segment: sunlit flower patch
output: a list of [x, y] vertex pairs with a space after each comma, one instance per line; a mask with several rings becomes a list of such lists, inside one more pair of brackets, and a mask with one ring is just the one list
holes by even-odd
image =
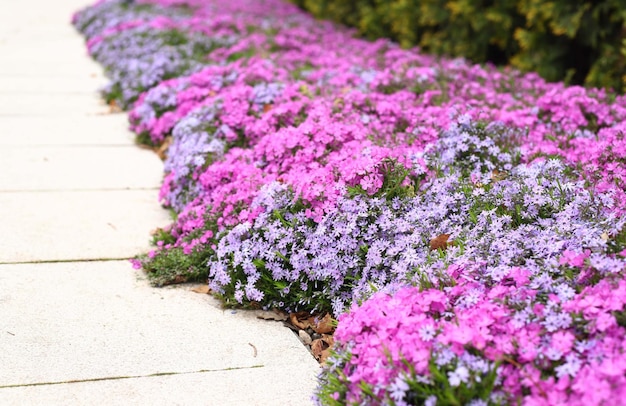
[[155, 250], [134, 260], [159, 285], [203, 278], [226, 304], [332, 314], [339, 322], [335, 335], [335, 351], [321, 372], [316, 401], [322, 404], [526, 404], [615, 404], [626, 397], [626, 218], [626, 99], [607, 91], [547, 83], [534, 74], [424, 55], [418, 49], [404, 50], [389, 41], [368, 42], [354, 37], [352, 31], [314, 20], [281, 0], [173, 0], [103, 1], [74, 15], [74, 25], [87, 37], [90, 54], [104, 66], [111, 82], [102, 92], [108, 101], [129, 109], [130, 124], [139, 141], [166, 151], [160, 201], [176, 215], [174, 223], [154, 235]]

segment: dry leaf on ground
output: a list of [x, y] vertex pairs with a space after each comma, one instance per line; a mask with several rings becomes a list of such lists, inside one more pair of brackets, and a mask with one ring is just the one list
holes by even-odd
[[161, 160], [165, 160], [167, 157], [167, 152], [172, 142], [172, 138], [173, 137], [170, 136], [166, 137], [162, 144], [157, 148], [155, 150], [157, 154]]
[[188, 277], [183, 275], [177, 275], [169, 284], [177, 284], [184, 283], [188, 281]]
[[114, 114], [123, 112], [123, 109], [116, 103], [117, 102], [113, 100], [109, 102], [109, 112], [112, 114]]
[[495, 182], [497, 182], [506, 179], [507, 175], [507, 173], [505, 172], [499, 171], [496, 169], [494, 169], [491, 174], [491, 180]]
[[448, 246], [452, 245], [452, 241], [448, 241], [450, 234], [440, 234], [440, 235], [430, 240], [430, 250], [435, 250], [439, 249], [446, 250]]
[[208, 285], [203, 285], [191, 289], [192, 292], [203, 294], [209, 294], [211, 291]]
[[330, 352], [332, 348], [334, 343], [334, 338], [330, 335], [324, 334], [321, 338], [314, 340], [311, 345], [311, 350], [314, 356], [321, 364], [325, 363], [326, 359], [330, 356]]
[[325, 334], [330, 333], [335, 330], [334, 329], [333, 320], [330, 314], [326, 312], [326, 315], [319, 320], [313, 328], [314, 331], [319, 334]]
[[315, 320], [313, 316], [306, 312], [298, 312], [296, 313], [291, 313], [289, 316], [289, 321], [296, 327], [300, 329], [305, 330], [308, 328], [314, 328], [315, 324]]
[[267, 320], [281, 321], [285, 321], [288, 320], [289, 316], [285, 312], [275, 309], [269, 311], [259, 310], [255, 311], [255, 314], [257, 318]]

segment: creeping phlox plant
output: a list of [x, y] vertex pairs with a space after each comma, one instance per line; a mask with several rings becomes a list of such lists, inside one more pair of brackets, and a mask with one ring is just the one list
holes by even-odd
[[130, 124], [141, 142], [166, 151], [160, 201], [174, 213], [174, 223], [154, 234], [155, 250], [133, 261], [158, 285], [205, 279], [227, 305], [332, 313], [338, 320], [335, 351], [322, 372], [315, 400], [321, 404], [526, 404], [614, 404], [626, 398], [626, 182], [626, 98], [600, 90], [546, 83], [536, 75], [423, 55], [416, 49], [404, 50], [389, 41], [368, 42], [355, 38], [352, 31], [316, 21], [281, 0], [105, 0], [74, 15], [74, 25], [87, 37], [90, 54], [104, 66], [111, 81], [102, 91], [107, 101], [129, 109]]
[[[600, 404], [623, 396], [626, 374], [624, 306], [626, 302], [624, 224], [626, 220], [612, 211], [613, 193], [592, 193], [557, 159], [510, 166], [506, 172], [472, 172], [459, 176], [480, 154], [475, 143], [465, 143], [461, 151], [446, 149], [458, 129], [443, 136], [434, 149], [443, 157], [456, 156], [447, 173], [424, 184], [425, 205], [413, 197], [408, 207], [396, 206], [405, 220], [387, 227], [396, 234], [403, 229], [419, 230], [411, 245], [399, 247], [402, 254], [389, 262], [404, 271], [409, 283], [384, 285], [368, 300], [339, 316], [336, 353], [322, 374], [318, 397], [324, 404], [435, 404], [439, 401], [455, 404], [510, 404], [523, 399], [524, 404]], [[428, 242], [418, 240], [429, 233], [450, 233], [446, 246], [429, 251]], [[384, 245], [383, 258], [396, 250], [383, 235], [368, 243], [369, 248]], [[364, 228], [386, 224], [386, 219], [363, 223]], [[496, 156], [502, 157], [501, 150], [482, 144]], [[384, 263], [378, 250], [375, 263]], [[359, 269], [369, 269], [367, 262]]]

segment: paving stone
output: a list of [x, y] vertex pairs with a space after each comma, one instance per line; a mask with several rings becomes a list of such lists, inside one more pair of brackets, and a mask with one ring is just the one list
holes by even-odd
[[134, 145], [134, 134], [127, 130], [128, 124], [125, 114], [103, 114], [105, 115], [75, 116], [69, 118], [61, 116], [54, 117], [48, 116], [44, 119], [34, 119], [28, 116], [13, 116], [0, 118], [0, 146], [4, 147], [15, 146], [43, 146], [118, 145]]
[[112, 190], [110, 191], [85, 191], [0, 193], [0, 217], [3, 221], [0, 237], [0, 262], [11, 262], [90, 259], [109, 258], [127, 258], [147, 250], [150, 231], [159, 226], [163, 227], [170, 223], [168, 212], [157, 205], [157, 190]]
[[218, 371], [204, 373], [104, 381], [30, 387], [0, 388], [0, 403], [9, 406], [20, 406], [25, 404], [100, 405], [112, 406], [145, 405], [170, 405], [199, 406], [216, 405], [225, 406], [234, 405], [257, 406], [297, 406], [312, 405], [310, 394], [316, 386], [307, 368], [291, 369], [291, 375], [284, 375], [284, 369], [280, 367], [262, 367], [242, 370]]
[[9, 116], [13, 115], [44, 116], [56, 116], [61, 114], [68, 115], [98, 115], [110, 113], [110, 108], [100, 98], [96, 92], [84, 94], [4, 94], [0, 93], [0, 116], [6, 115]]
[[95, 94], [94, 89], [100, 89], [108, 82], [105, 78], [95, 74], [91, 77], [60, 77], [56, 80], [52, 80], [47, 76], [43, 75], [39, 76], [0, 76], [0, 93], [5, 97], [10, 97], [10, 95], [35, 93], [39, 94], [46, 93], [68, 93]]
[[[297, 385], [297, 391], [311, 394], [314, 384], [313, 379], [319, 367], [294, 334], [280, 323], [258, 319], [248, 311], [223, 309], [217, 300], [208, 295], [191, 292], [187, 286], [153, 289], [127, 261], [0, 265], [0, 303], [4, 314], [0, 321], [0, 365], [11, 365], [0, 369], [0, 404], [6, 386], [172, 373], [184, 373], [202, 371], [223, 371], [216, 377], [214, 373], [197, 374], [196, 378], [205, 382], [207, 396], [216, 391], [227, 400], [226, 392], [244, 399], [255, 399], [254, 393], [292, 391], [284, 384]], [[215, 378], [233, 386], [213, 385]], [[165, 394], [176, 387], [165, 387], [160, 390]], [[260, 371], [240, 369], [258, 367]]]
[[[140, 149], [132, 144], [128, 146], [47, 146], [43, 147], [23, 146], [7, 147], [0, 149], [0, 192], [11, 191], [28, 191], [49, 190], [53, 191], [78, 190], [133, 189], [159, 188], [162, 180], [162, 162], [152, 151]], [[50, 134], [51, 138], [57, 134]]]

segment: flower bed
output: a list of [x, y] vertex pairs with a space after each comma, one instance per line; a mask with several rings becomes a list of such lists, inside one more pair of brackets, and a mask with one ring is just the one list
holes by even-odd
[[537, 75], [431, 57], [386, 41], [368, 42], [354, 38], [351, 31], [316, 21], [280, 0], [215, 2], [204, 0], [117, 1], [103, 1], [74, 15], [74, 24], [87, 38], [91, 55], [103, 64], [112, 82], [102, 91], [107, 100], [129, 109], [130, 124], [141, 142], [168, 148], [160, 200], [176, 214], [173, 224], [155, 235], [155, 250], [135, 260], [158, 285], [202, 278], [227, 304], [333, 314], [338, 320], [335, 352], [321, 373], [317, 401], [324, 404], [504, 404], [601, 404], [626, 393], [626, 291], [625, 162], [626, 99], [603, 91], [543, 82]]

